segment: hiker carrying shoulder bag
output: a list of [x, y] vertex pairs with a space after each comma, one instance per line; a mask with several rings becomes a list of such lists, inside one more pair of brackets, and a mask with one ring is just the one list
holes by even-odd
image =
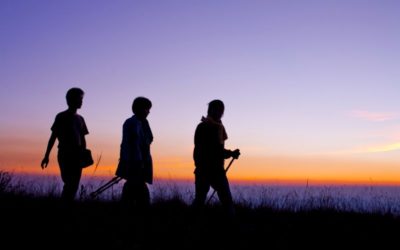
[[91, 150], [87, 149], [85, 149], [81, 152], [80, 161], [80, 166], [81, 168], [85, 168], [90, 166], [93, 165], [94, 161], [92, 155]]

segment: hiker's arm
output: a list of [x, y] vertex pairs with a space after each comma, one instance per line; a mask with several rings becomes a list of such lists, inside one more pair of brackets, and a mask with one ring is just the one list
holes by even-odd
[[240, 155], [240, 150], [238, 149], [236, 149], [232, 151], [233, 150], [224, 149], [224, 158], [227, 159], [231, 157], [234, 157], [232, 158], [238, 159]]
[[48, 143], [45, 155], [41, 163], [41, 168], [43, 169], [47, 167], [49, 160], [49, 156], [56, 139], [57, 138], [54, 132], [52, 132], [52, 133], [48, 142]]

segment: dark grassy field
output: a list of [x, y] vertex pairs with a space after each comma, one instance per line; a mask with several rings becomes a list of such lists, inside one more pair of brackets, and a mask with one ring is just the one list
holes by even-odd
[[135, 211], [125, 209], [119, 202], [91, 201], [80, 201], [69, 207], [65, 207], [55, 198], [48, 197], [40, 198], [8, 193], [3, 193], [0, 197], [0, 212], [1, 220], [0, 233], [2, 249], [19, 249], [23, 248], [38, 249], [75, 249], [79, 248], [96, 249], [399, 249], [400, 219], [388, 215], [348, 213], [335, 211], [324, 210], [301, 212], [275, 211], [268, 208], [252, 209], [238, 205], [236, 217], [227, 219], [218, 206], [210, 207], [199, 213], [194, 212], [184, 203], [178, 200], [156, 201], [146, 213], [135, 214]]
[[243, 204], [236, 204], [236, 216], [227, 218], [218, 205], [210, 206], [202, 211], [193, 211], [178, 195], [167, 199], [155, 198], [147, 211], [140, 211], [126, 208], [118, 200], [110, 201], [91, 200], [80, 197], [74, 204], [67, 206], [59, 202], [58, 195], [54, 190], [43, 196], [23, 192], [28, 187], [12, 184], [12, 175], [0, 171], [0, 249], [169, 249], [400, 249], [400, 218], [391, 214], [387, 215], [337, 211], [332, 209], [305, 210], [297, 212], [273, 209], [265, 206], [253, 208]]

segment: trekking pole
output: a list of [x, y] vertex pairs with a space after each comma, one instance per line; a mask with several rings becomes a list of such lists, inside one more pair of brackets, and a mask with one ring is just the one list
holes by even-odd
[[[232, 159], [225, 170], [225, 173], [228, 171], [231, 166], [233, 162], [236, 158], [232, 158]], [[215, 194], [216, 193], [216, 189], [215, 191], [214, 189], [212, 194], [207, 201], [206, 204], [210, 204], [209, 203]]]
[[93, 198], [94, 198], [112, 186], [116, 184], [123, 179], [120, 177], [116, 176], [93, 192], [91, 194], [90, 192], [90, 197]]

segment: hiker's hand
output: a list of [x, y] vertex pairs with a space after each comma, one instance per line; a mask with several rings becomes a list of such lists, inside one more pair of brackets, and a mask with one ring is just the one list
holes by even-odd
[[47, 157], [46, 157], [42, 160], [41, 164], [41, 168], [44, 169], [46, 168], [49, 162], [49, 158]]
[[238, 149], [234, 149], [236, 150], [232, 151], [232, 156], [234, 159], [238, 159], [240, 155], [240, 150]]

